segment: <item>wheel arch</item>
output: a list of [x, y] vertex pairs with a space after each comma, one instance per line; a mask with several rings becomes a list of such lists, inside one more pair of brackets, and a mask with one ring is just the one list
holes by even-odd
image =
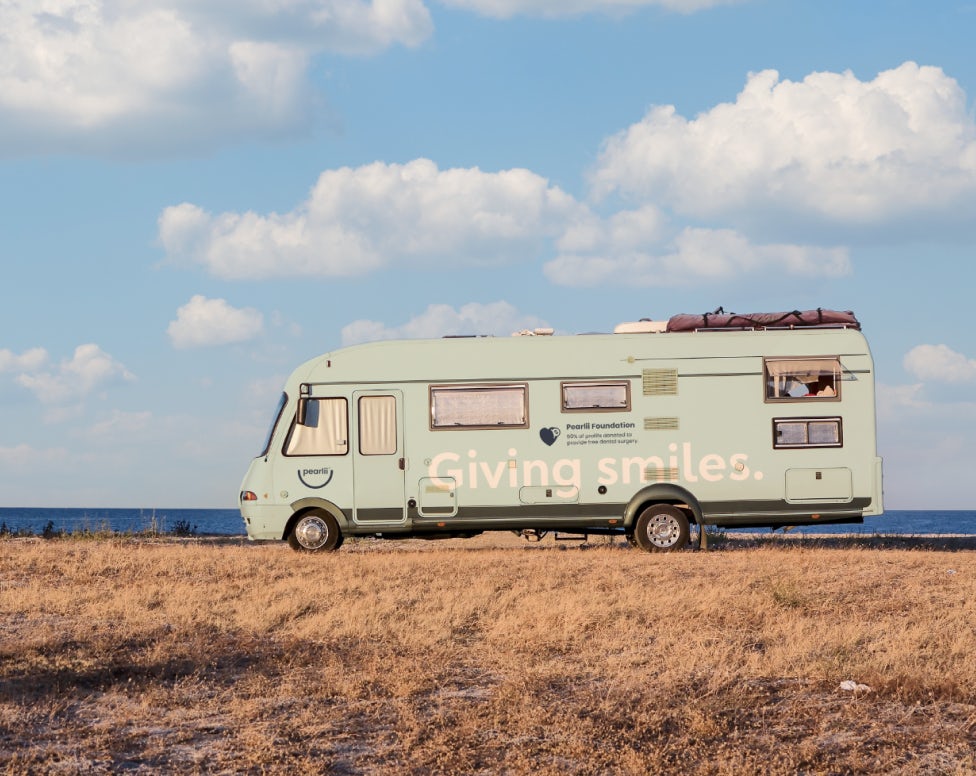
[[286, 539], [297, 521], [305, 514], [313, 510], [323, 510], [332, 516], [338, 524], [341, 532], [345, 533], [349, 526], [349, 522], [341, 509], [333, 503], [324, 499], [311, 497], [301, 499], [291, 504], [292, 514], [286, 524], [281, 538]]
[[690, 522], [699, 525], [703, 524], [704, 517], [700, 502], [686, 489], [677, 485], [666, 483], [661, 483], [646, 487], [635, 493], [624, 510], [623, 521], [626, 530], [633, 530], [637, 518], [645, 507], [655, 504], [669, 504], [679, 508], [686, 512]]

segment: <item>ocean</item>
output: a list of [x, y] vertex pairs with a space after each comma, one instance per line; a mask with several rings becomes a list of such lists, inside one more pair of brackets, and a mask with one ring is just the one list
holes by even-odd
[[[18, 508], [0, 507], [0, 532], [41, 535], [45, 530], [64, 533], [110, 531], [122, 533], [154, 532], [202, 536], [245, 536], [243, 521], [238, 509], [92, 508]], [[864, 524], [818, 525], [795, 528], [792, 532], [801, 534], [930, 536], [935, 535], [976, 535], [976, 510], [892, 510], [881, 516], [865, 518]]]
[[0, 534], [5, 529], [11, 533], [30, 533], [41, 535], [47, 526], [49, 531], [66, 533], [110, 531], [121, 533], [134, 533], [151, 532], [206, 536], [245, 536], [244, 522], [238, 509], [82, 508], [14, 508], [0, 507]]

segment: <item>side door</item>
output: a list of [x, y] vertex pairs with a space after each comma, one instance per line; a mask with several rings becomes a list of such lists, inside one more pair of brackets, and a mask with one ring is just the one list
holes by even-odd
[[406, 465], [403, 434], [403, 402], [402, 391], [394, 390], [353, 391], [353, 469], [354, 499], [353, 520], [359, 524], [402, 524], [406, 518], [405, 491], [405, 471]]

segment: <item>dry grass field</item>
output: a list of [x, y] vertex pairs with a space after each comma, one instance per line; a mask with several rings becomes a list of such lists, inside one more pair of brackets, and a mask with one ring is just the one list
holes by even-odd
[[725, 540], [710, 549], [652, 556], [617, 543], [522, 545], [513, 535], [444, 543], [351, 541], [333, 555], [298, 555], [282, 544], [254, 546], [242, 541], [0, 540], [0, 770], [11, 773], [182, 773], [497, 774], [858, 774], [966, 774], [976, 772], [976, 554], [966, 543], [941, 547], [910, 540], [892, 544]]

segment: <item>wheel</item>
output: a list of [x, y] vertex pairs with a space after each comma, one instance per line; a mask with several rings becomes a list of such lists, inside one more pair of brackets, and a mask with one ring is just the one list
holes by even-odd
[[341, 544], [343, 538], [337, 522], [333, 516], [324, 511], [314, 511], [302, 515], [294, 525], [288, 536], [288, 543], [294, 550], [304, 552], [335, 551]]
[[640, 549], [650, 552], [664, 552], [682, 549], [688, 544], [690, 532], [688, 517], [679, 509], [669, 504], [655, 504], [643, 510], [636, 521], [633, 534], [635, 543]]

